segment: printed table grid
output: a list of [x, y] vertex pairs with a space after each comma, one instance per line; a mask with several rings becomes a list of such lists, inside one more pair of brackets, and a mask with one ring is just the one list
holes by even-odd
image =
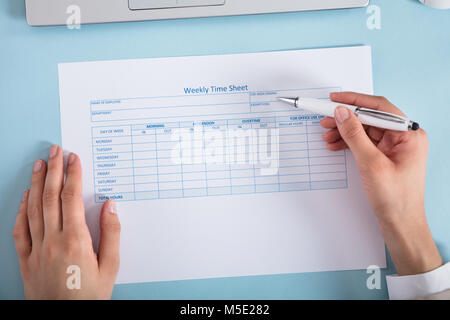
[[[143, 119], [141, 123], [117, 124], [104, 119], [102, 125], [92, 127], [93, 174], [95, 190], [95, 202], [102, 202], [110, 198], [122, 201], [148, 200], [264, 193], [303, 191], [348, 188], [347, 167], [345, 151], [335, 152], [328, 151], [321, 137], [324, 131], [320, 126], [320, 115], [287, 115], [284, 110], [267, 117], [264, 110], [254, 115], [247, 113], [241, 115], [246, 118], [236, 118], [234, 114], [228, 114], [234, 118], [216, 119], [210, 120], [194, 121], [173, 121], [175, 117], [166, 122], [154, 122]], [[272, 133], [279, 132], [277, 170], [270, 174], [263, 174], [264, 165], [246, 160], [241, 163], [226, 162], [222, 163], [208, 163], [205, 159], [205, 143], [203, 133], [212, 132], [227, 138], [230, 131], [237, 129], [265, 130]], [[260, 154], [256, 151], [263, 146], [258, 137], [252, 135], [233, 145], [233, 157], [245, 156], [257, 159]], [[181, 136], [174, 140], [176, 129], [192, 134], [191, 147], [185, 150]], [[261, 98], [254, 93], [248, 93], [250, 109], [258, 107], [258, 103], [252, 102], [252, 97]], [[186, 151], [191, 149], [193, 163], [186, 162], [183, 157]], [[223, 143], [223, 157], [229, 157], [230, 146]], [[178, 163], [173, 163], [173, 154], [176, 150], [183, 160]], [[201, 151], [201, 159], [196, 159], [197, 151]], [[253, 145], [251, 155], [246, 151]], [[91, 114], [99, 112], [91, 108]], [[239, 148], [243, 148], [244, 152], [237, 152]], [[104, 110], [100, 113], [107, 113], [112, 111]]]
[[[180, 141], [169, 141], [168, 137], [172, 136], [174, 127], [160, 126], [144, 130], [152, 139], [145, 144], [145, 150], [135, 151], [134, 134], [126, 134], [125, 126], [112, 126], [108, 129], [103, 128], [103, 132], [116, 132], [113, 137], [130, 139], [128, 144], [114, 144], [111, 136], [93, 136], [94, 176], [96, 201], [101, 202], [109, 198], [126, 201], [223, 195], [275, 192], [306, 191], [320, 189], [347, 188], [347, 178], [346, 158], [344, 152], [332, 153], [326, 150], [324, 143], [316, 138], [321, 135], [319, 120], [308, 120], [317, 116], [303, 116], [301, 120], [296, 116], [294, 120], [277, 117], [273, 122], [266, 122], [273, 129], [279, 129], [279, 168], [277, 174], [270, 176], [259, 175], [257, 167], [253, 164], [209, 164], [202, 160], [200, 164], [170, 164], [171, 156], [159, 156], [164, 152], [171, 152], [174, 148], [167, 148], [167, 144], [179, 143], [181, 149]], [[304, 129], [304, 134], [293, 135], [284, 132], [290, 128]], [[311, 148], [311, 143], [322, 143], [323, 147]], [[129, 130], [133, 133], [138, 125], [128, 125]], [[230, 128], [228, 123], [217, 130]], [[254, 128], [262, 123], [254, 123], [249, 127]], [[122, 146], [129, 146], [128, 151]], [[216, 121], [207, 122], [214, 125]], [[150, 151], [154, 156], [148, 157]], [[203, 126], [203, 133], [207, 126]], [[181, 128], [181, 123], [176, 127]], [[94, 132], [97, 127], [92, 127]], [[124, 132], [122, 136], [118, 132]]]

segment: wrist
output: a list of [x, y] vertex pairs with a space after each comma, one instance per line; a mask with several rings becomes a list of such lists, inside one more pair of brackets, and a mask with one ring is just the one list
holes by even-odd
[[[443, 262], [438, 250], [432, 237], [426, 218], [424, 209], [420, 209], [415, 212], [399, 215], [403, 219], [383, 219], [380, 223], [380, 228], [393, 261], [400, 276], [405, 275], [419, 274], [431, 271], [441, 266]], [[395, 215], [389, 215], [387, 216], [395, 217]]]

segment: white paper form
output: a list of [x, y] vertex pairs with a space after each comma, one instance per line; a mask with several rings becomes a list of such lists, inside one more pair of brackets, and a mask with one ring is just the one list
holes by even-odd
[[59, 64], [62, 138], [63, 148], [78, 153], [82, 160], [84, 196], [88, 223], [96, 246], [99, 240], [98, 217], [102, 202], [109, 198], [116, 198], [122, 227], [121, 244], [121, 265], [117, 282], [123, 283], [322, 271], [364, 269], [371, 265], [386, 266], [384, 243], [360, 182], [359, 173], [350, 152], [328, 152], [320, 136], [324, 131], [319, 124], [320, 116], [279, 103], [276, 96], [301, 96], [327, 99], [332, 91], [350, 90], [372, 94], [371, 48], [355, 47], [263, 53]]

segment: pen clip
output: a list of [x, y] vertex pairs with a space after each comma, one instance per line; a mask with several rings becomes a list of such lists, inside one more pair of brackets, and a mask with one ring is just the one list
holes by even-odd
[[362, 115], [367, 115], [380, 119], [390, 121], [397, 123], [407, 123], [410, 121], [404, 117], [397, 115], [377, 110], [370, 109], [357, 107], [354, 112], [356, 116], [357, 115], [361, 114]]

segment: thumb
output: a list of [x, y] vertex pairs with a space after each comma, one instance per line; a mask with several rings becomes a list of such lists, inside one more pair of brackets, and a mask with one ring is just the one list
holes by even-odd
[[110, 199], [104, 203], [101, 211], [100, 222], [101, 235], [98, 255], [99, 263], [99, 268], [101, 273], [105, 272], [105, 273], [115, 277], [118, 271], [119, 267], [120, 231], [121, 227], [117, 213], [116, 205], [114, 199]]
[[354, 113], [347, 108], [339, 105], [335, 110], [335, 118], [337, 126], [341, 136], [352, 152], [359, 166], [365, 165], [378, 156], [380, 152], [372, 142], [366, 133], [361, 123]]

